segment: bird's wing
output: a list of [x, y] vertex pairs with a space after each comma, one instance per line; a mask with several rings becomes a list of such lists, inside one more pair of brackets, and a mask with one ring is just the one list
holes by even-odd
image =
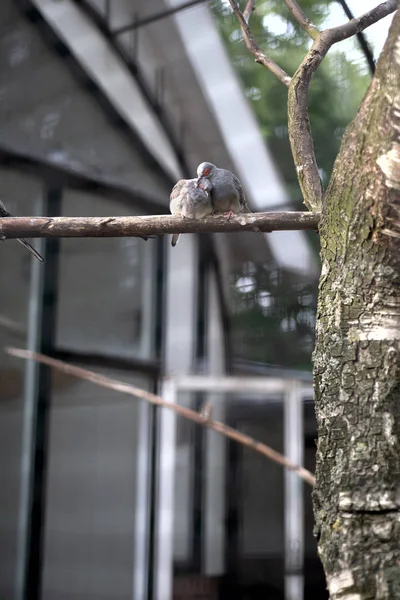
[[180, 194], [183, 188], [187, 182], [187, 180], [183, 179], [179, 181], [178, 181], [173, 188], [170, 195], [170, 199], [172, 200], [178, 197]]
[[232, 174], [235, 187], [239, 194], [240, 205], [241, 205], [243, 212], [251, 212], [241, 183], [238, 177], [234, 174]]

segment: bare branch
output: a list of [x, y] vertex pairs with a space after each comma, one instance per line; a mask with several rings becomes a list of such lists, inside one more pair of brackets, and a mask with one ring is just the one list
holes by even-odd
[[323, 190], [316, 159], [308, 113], [308, 90], [311, 79], [328, 51], [333, 44], [357, 34], [386, 16], [395, 10], [397, 4], [396, 0], [388, 0], [357, 19], [353, 19], [343, 25], [317, 33], [318, 29], [308, 19], [295, 0], [284, 0], [287, 6], [301, 26], [305, 29], [314, 40], [314, 44], [295, 73], [292, 79], [277, 65], [264, 54], [256, 43], [251, 31], [235, 0], [228, 0], [239, 22], [246, 45], [250, 52], [256, 57], [256, 61], [262, 64], [276, 75], [280, 81], [289, 87], [288, 102], [288, 124], [290, 144], [300, 186], [306, 207], [311, 211], [320, 212], [322, 208]]
[[323, 40], [323, 45], [327, 45], [327, 48], [324, 54], [325, 55], [332, 45], [338, 42], [349, 38], [358, 33], [363, 31], [370, 26], [376, 23], [396, 10], [397, 6], [397, 0], [387, 0], [358, 18], [353, 19], [345, 24], [321, 32], [321, 43]]
[[212, 420], [210, 414], [205, 415], [180, 405], [164, 401], [162, 397], [129, 384], [118, 381], [82, 368], [64, 362], [45, 355], [25, 350], [13, 348], [6, 348], [6, 352], [13, 356], [24, 359], [31, 359], [68, 374], [91, 382], [97, 385], [145, 400], [150, 403], [173, 411], [181, 416], [198, 424], [208, 428], [257, 452], [285, 468], [294, 472], [311, 486], [315, 485], [315, 478], [310, 472], [301, 466], [294, 464], [287, 458], [270, 447], [218, 421]]
[[318, 29], [305, 14], [295, 0], [284, 0], [288, 8], [294, 17], [303, 29], [307, 32], [310, 37], [314, 40], [316, 39], [319, 33]]
[[308, 112], [308, 91], [311, 78], [322, 59], [318, 53], [313, 51], [314, 46], [319, 42], [317, 40], [294, 75], [289, 87], [288, 100], [288, 128], [290, 145], [299, 183], [305, 204], [310, 211], [321, 211], [322, 207], [323, 188], [318, 169]]
[[0, 238], [14, 239], [21, 237], [35, 238], [46, 237], [141, 237], [179, 233], [233, 232], [244, 231], [255, 231], [270, 232], [276, 230], [293, 230], [316, 229], [319, 222], [319, 215], [306, 212], [296, 212], [259, 213], [245, 213], [233, 215], [228, 221], [224, 215], [215, 215], [202, 219], [192, 219], [169, 215], [136, 216], [130, 217], [8, 217], [0, 218]]
[[311, 79], [332, 45], [350, 37], [383, 18], [396, 9], [396, 0], [389, 0], [359, 18], [350, 21], [340, 26], [330, 29], [321, 32], [291, 80], [288, 97], [288, 127], [292, 153], [305, 204], [311, 210], [319, 212], [322, 207], [323, 190], [318, 170], [308, 113], [308, 90]]
[[[357, 32], [357, 37], [359, 44], [367, 62], [372, 76], [375, 72], [375, 62], [373, 52], [371, 47], [367, 40], [362, 32]], [[341, 6], [344, 12], [350, 21], [355, 18], [347, 3], [346, 0], [337, 0]]]
[[[321, 211], [323, 190], [318, 171], [308, 115], [307, 97], [309, 81], [303, 84], [303, 73], [298, 70], [296, 83], [303, 85], [304, 93], [300, 98], [300, 105], [297, 106], [296, 90], [293, 86], [293, 79], [261, 51], [254, 38], [246, 20], [240, 10], [236, 0], [228, 0], [239, 22], [245, 43], [249, 51], [256, 57], [256, 61], [262, 64], [277, 76], [280, 81], [289, 87], [289, 137], [297, 174], [305, 205], [310, 210]], [[315, 37], [315, 29], [294, 0], [285, 0], [287, 5], [300, 24], [308, 30], [312, 25], [313, 37]]]
[[245, 8], [243, 12], [243, 18], [248, 25], [251, 15], [255, 8], [256, 0], [248, 0], [246, 4]]
[[290, 76], [271, 59], [265, 55], [257, 44], [251, 31], [243, 15], [240, 10], [236, 0], [228, 0], [239, 22], [244, 40], [247, 48], [252, 53], [255, 58], [257, 63], [264, 65], [268, 69], [285, 85], [288, 87], [291, 80]]
[[27, 331], [23, 324], [10, 318], [5, 315], [0, 314], [0, 327], [12, 333], [20, 335], [27, 335]]

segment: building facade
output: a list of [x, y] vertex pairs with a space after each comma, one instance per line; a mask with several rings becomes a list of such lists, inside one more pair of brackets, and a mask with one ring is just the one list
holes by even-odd
[[[58, 600], [73, 598], [164, 600], [203, 593], [206, 598], [256, 598], [257, 589], [284, 598], [284, 475], [281, 468], [187, 422], [170, 422], [158, 409], [111, 390], [9, 356], [2, 350], [8, 346], [29, 348], [150, 391], [160, 392], [165, 378], [194, 374], [223, 377], [236, 369], [229, 336], [229, 274], [236, 266], [259, 257], [308, 278], [318, 267], [303, 232], [274, 234], [184, 235], [174, 250], [167, 239], [42, 239], [34, 242], [47, 261], [37, 264], [23, 248], [11, 240], [1, 245], [0, 344], [0, 597]], [[240, 175], [254, 211], [290, 204], [206, 4], [173, 0], [3, 0], [0, 7], [0, 178], [2, 199], [14, 215], [85, 216], [160, 214], [168, 212], [169, 192], [178, 178], [195, 176], [197, 164], [208, 159]], [[214, 403], [215, 416], [282, 450], [284, 426], [281, 397], [226, 394], [217, 399], [209, 392], [180, 392], [178, 402], [199, 409], [207, 399]], [[172, 555], [168, 564], [162, 563], [163, 514], [173, 518]], [[315, 544], [307, 524], [306, 551], [314, 561]], [[162, 569], [173, 575], [173, 587], [162, 589]], [[313, 432], [313, 416], [307, 407], [305, 422]], [[309, 585], [320, 580], [317, 566]], [[168, 482], [175, 487], [175, 495], [168, 495]], [[250, 366], [242, 367], [242, 374], [251, 374]]]

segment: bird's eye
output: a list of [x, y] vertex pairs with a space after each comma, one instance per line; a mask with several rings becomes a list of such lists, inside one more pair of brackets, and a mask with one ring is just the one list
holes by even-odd
[[204, 168], [203, 174], [204, 176], [208, 176], [210, 172], [210, 168], [206, 168], [205, 170]]

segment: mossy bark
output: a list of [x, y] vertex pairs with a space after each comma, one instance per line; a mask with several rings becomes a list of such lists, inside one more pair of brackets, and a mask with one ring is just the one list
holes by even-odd
[[355, 119], [346, 132], [325, 198], [320, 228], [322, 270], [320, 283], [314, 363], [315, 401], [318, 429], [316, 484], [313, 496], [319, 550], [332, 600], [400, 599], [400, 10], [397, 10], [384, 50], [378, 63], [374, 79]]

